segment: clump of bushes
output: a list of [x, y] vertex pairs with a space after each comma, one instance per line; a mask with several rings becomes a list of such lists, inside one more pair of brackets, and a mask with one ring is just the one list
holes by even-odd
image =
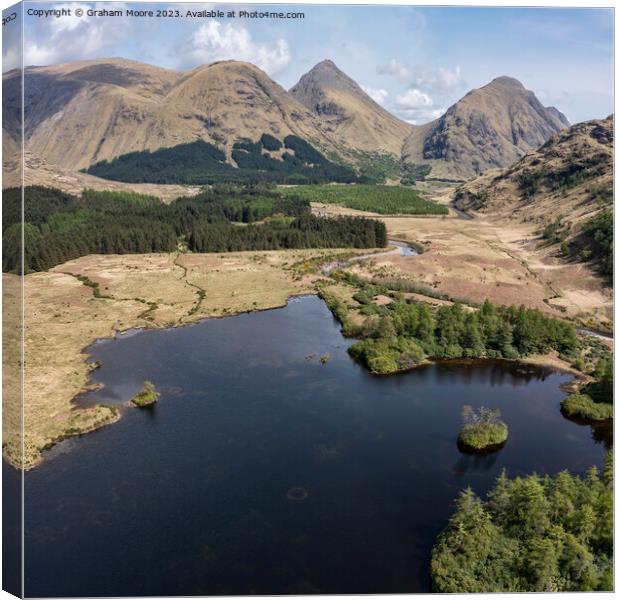
[[508, 427], [500, 418], [501, 414], [499, 409], [493, 409], [481, 407], [477, 410], [473, 408], [469, 405], [465, 405], [462, 410], [463, 426], [458, 437], [458, 445], [464, 449], [481, 450], [497, 448], [507, 440], [508, 434]]
[[154, 384], [149, 381], [145, 381], [144, 384], [143, 389], [134, 396], [131, 401], [135, 406], [140, 407], [146, 407], [154, 404], [158, 400], [159, 394], [156, 390]]
[[606, 403], [596, 403], [589, 395], [580, 393], [568, 395], [561, 403], [563, 413], [567, 416], [576, 418], [580, 418], [588, 420], [606, 420], [613, 418], [613, 405]]
[[613, 362], [609, 356], [603, 356], [599, 360], [593, 373], [594, 381], [582, 388], [579, 393], [571, 394], [562, 401], [562, 410], [565, 416], [597, 421], [613, 418]]
[[[375, 337], [370, 337], [351, 346], [348, 351], [353, 358], [366, 366], [371, 372], [382, 375], [389, 374], [410, 369], [422, 363], [426, 357], [423, 349], [415, 340], [390, 334], [390, 332], [383, 333], [379, 332]], [[383, 328], [388, 329], [391, 323], [385, 316], [379, 319], [378, 326], [379, 331]]]

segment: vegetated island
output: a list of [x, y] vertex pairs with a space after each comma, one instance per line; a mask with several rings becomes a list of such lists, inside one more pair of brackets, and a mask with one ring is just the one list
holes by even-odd
[[566, 397], [562, 402], [562, 412], [568, 417], [593, 421], [601, 421], [613, 418], [613, 363], [610, 356], [603, 356], [598, 362], [593, 374], [594, 380], [583, 387], [577, 392]]
[[505, 443], [508, 437], [508, 427], [504, 422], [500, 420], [501, 414], [499, 409], [492, 409], [482, 406], [477, 410], [469, 405], [465, 405], [462, 409], [463, 426], [458, 437], [458, 445], [461, 450], [467, 452], [491, 452], [500, 449]]
[[503, 472], [483, 502], [469, 487], [461, 493], [456, 510], [445, 530], [439, 535], [432, 552], [431, 573], [433, 591], [444, 593], [599, 591], [611, 591], [613, 587], [613, 474], [612, 457], [609, 451], [602, 476], [594, 466], [584, 477], [573, 476], [565, 470], [553, 477], [532, 475], [510, 479]]
[[160, 393], [157, 392], [153, 383], [149, 381], [145, 381], [144, 385], [142, 390], [132, 397], [131, 402], [136, 406], [141, 408], [151, 406], [157, 402]]

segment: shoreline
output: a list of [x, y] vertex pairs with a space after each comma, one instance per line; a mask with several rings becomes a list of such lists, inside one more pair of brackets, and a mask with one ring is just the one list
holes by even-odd
[[[317, 296], [317, 293], [305, 292], [290, 294], [285, 303], [268, 307], [243, 310], [230, 314], [205, 316], [190, 322], [177, 322], [161, 324], [150, 323], [139, 326], [133, 326], [123, 329], [112, 330], [109, 335], [95, 338], [84, 347], [80, 353], [83, 357], [83, 364], [89, 367], [89, 359], [93, 356], [87, 351], [96, 343], [115, 340], [129, 332], [141, 333], [146, 331], [172, 329], [197, 325], [209, 320], [226, 318], [281, 309], [286, 307], [291, 299]], [[118, 422], [123, 417], [124, 409], [135, 408], [127, 403], [112, 407], [113, 417], [101, 423], [89, 425], [81, 430], [70, 433], [63, 433], [49, 442], [39, 450], [41, 454], [35, 461], [19, 465], [7, 454], [3, 452], [2, 459], [17, 470], [27, 472], [41, 465], [45, 460], [43, 453], [66, 440], [75, 437], [79, 437], [99, 430]], [[96, 404], [90, 407], [79, 406], [80, 397], [90, 392], [104, 389], [105, 385], [100, 383], [94, 384], [89, 378], [94, 369], [88, 368], [88, 380], [80, 390], [73, 397], [70, 402], [74, 408], [81, 410], [88, 410], [104, 408], [109, 410], [110, 406], [103, 404]]]
[[[19, 380], [12, 381], [11, 403], [5, 403], [4, 416], [25, 413], [25, 430], [16, 420], [13, 426], [5, 419], [3, 457], [15, 468], [27, 470], [41, 463], [40, 452], [72, 433], [92, 431], [113, 420], [107, 408], [87, 412], [79, 398], [91, 385], [91, 346], [98, 341], [112, 339], [129, 330], [160, 329], [192, 324], [205, 319], [284, 307], [291, 297], [315, 293], [314, 282], [316, 278], [298, 275], [295, 265], [315, 261], [324, 262], [345, 248], [255, 252], [192, 254], [182, 260], [192, 282], [205, 289], [207, 294], [198, 311], [192, 310], [196, 303], [195, 290], [187, 285], [176, 261], [177, 253], [152, 253], [140, 255], [91, 255], [70, 261], [58, 269], [27, 275], [25, 283], [32, 301], [28, 308], [31, 315], [26, 333], [29, 352], [24, 389], [18, 388]], [[76, 273], [97, 281], [106, 296], [100, 297], [78, 280]], [[143, 319], [144, 304], [159, 305], [150, 319]], [[20, 280], [10, 274], [2, 274], [6, 288]], [[369, 250], [361, 249], [350, 254]]]
[[[88, 367], [91, 355], [88, 351], [94, 344], [109, 340], [114, 340], [130, 331], [138, 333], [155, 329], [169, 329], [197, 325], [212, 319], [220, 319], [255, 313], [283, 309], [292, 299], [308, 297], [321, 297], [315, 292], [301, 292], [288, 295], [283, 304], [240, 311], [224, 315], [213, 315], [201, 317], [194, 321], [163, 324], [148, 323], [138, 327], [133, 326], [120, 330], [111, 330], [110, 335], [96, 338], [82, 349], [83, 363], [88, 369], [88, 380], [82, 388], [71, 400], [71, 404], [80, 410], [113, 409], [113, 417], [94, 424], [90, 424], [82, 430], [62, 434], [49, 442], [40, 450], [40, 458], [26, 465], [19, 465], [3, 452], [3, 457], [10, 466], [18, 470], [30, 471], [45, 462], [44, 453], [65, 440], [94, 432], [118, 422], [124, 414], [123, 406], [113, 407], [103, 404], [97, 404], [88, 408], [79, 406], [79, 397], [96, 389], [102, 389], [105, 384], [96, 384], [89, 380], [93, 370]], [[418, 365], [405, 369], [386, 374], [374, 373], [361, 364], [360, 366], [370, 375], [383, 378], [398, 375], [403, 375], [416, 369], [431, 365], [452, 364], [488, 364], [492, 362], [501, 362], [535, 366], [574, 376], [571, 381], [563, 383], [559, 388], [564, 392], [569, 393], [581, 386], [588, 378], [564, 361], [552, 355], [536, 355], [517, 359], [489, 358], [426, 359]], [[348, 357], [354, 362], [354, 358]]]

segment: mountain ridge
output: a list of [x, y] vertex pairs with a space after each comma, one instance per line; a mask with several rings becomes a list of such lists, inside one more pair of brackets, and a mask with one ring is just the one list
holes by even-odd
[[354, 139], [357, 149], [369, 152], [388, 152], [400, 157], [404, 141], [413, 126], [394, 116], [372, 99], [357, 83], [338, 68], [332, 60], [327, 59], [319, 63], [301, 77], [299, 81], [289, 91], [293, 97], [330, 125], [336, 135], [349, 140]]
[[[387, 155], [394, 165], [427, 165], [432, 168], [430, 178], [467, 179], [491, 168], [507, 166], [566, 126], [567, 120], [555, 107], [546, 108], [514, 78], [503, 76], [466, 95], [437, 120], [418, 126], [403, 122], [377, 103], [330, 59], [316, 64], [289, 92], [251, 63], [231, 60], [205, 64], [183, 73], [123, 58], [78, 61], [44, 67], [25, 68], [25, 149], [49, 163], [74, 171], [136, 151], [153, 151], [199, 140], [219, 146], [233, 165], [232, 145], [241, 140], [256, 141], [265, 133], [281, 139], [291, 134], [306, 140], [327, 156], [355, 166]], [[18, 137], [20, 84], [19, 70], [3, 74], [4, 95], [3, 112], [6, 148], [17, 148]]]

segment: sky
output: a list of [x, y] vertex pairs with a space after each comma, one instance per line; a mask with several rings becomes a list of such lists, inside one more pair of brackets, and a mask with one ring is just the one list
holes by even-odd
[[[49, 17], [25, 16], [24, 65], [46, 65], [91, 58], [123, 57], [182, 71], [219, 60], [236, 59], [255, 63], [287, 90], [320, 60], [331, 59], [386, 109], [409, 122], [420, 124], [436, 118], [471, 89], [480, 87], [501, 75], [513, 76], [534, 92], [545, 106], [556, 106], [573, 122], [605, 117], [613, 112], [613, 11], [607, 9], [367, 6], [186, 4], [102, 3], [67, 2], [58, 4], [27, 2], [24, 10], [73, 9], [70, 17]], [[126, 10], [180, 10], [181, 18], [86, 17], [87, 9]], [[6, 26], [3, 47], [3, 72], [20, 65], [20, 56], [10, 44], [19, 27]], [[239, 18], [240, 10], [255, 11], [304, 12], [304, 19]], [[213, 10], [236, 11], [236, 16], [220, 18], [186, 16], [186, 11]], [[76, 7], [86, 12], [81, 18], [74, 15]]]

